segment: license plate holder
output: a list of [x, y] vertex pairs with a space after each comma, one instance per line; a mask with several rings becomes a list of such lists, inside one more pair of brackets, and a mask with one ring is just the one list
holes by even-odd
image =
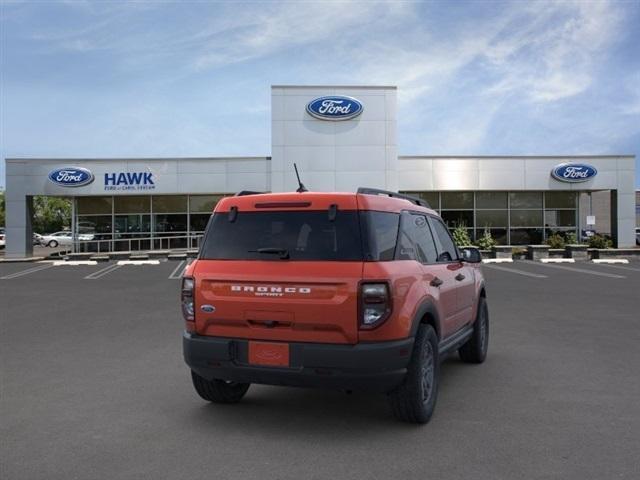
[[289, 344], [285, 343], [249, 341], [248, 356], [248, 361], [250, 365], [281, 367], [289, 367], [290, 363]]

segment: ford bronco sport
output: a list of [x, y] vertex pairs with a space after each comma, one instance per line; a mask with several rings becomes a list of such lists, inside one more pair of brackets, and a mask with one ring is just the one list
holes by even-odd
[[457, 249], [442, 219], [421, 200], [391, 192], [360, 188], [357, 193], [288, 193], [254, 194], [247, 192], [222, 199], [216, 206], [205, 233], [198, 258], [187, 269], [182, 280], [182, 310], [187, 325], [183, 337], [184, 358], [190, 369], [195, 390], [203, 399], [218, 403], [236, 403], [245, 395], [251, 383], [373, 391], [387, 394], [395, 417], [407, 422], [427, 423], [435, 407], [440, 373], [439, 362], [446, 354], [457, 350], [463, 362], [482, 363], [487, 353], [489, 321], [479, 250], [471, 248]]

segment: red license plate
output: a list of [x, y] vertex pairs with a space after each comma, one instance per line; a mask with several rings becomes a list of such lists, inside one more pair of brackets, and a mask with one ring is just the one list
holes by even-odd
[[248, 358], [249, 364], [255, 365], [272, 366], [280, 366], [289, 367], [289, 344], [283, 343], [257, 342], [250, 340], [249, 345]]

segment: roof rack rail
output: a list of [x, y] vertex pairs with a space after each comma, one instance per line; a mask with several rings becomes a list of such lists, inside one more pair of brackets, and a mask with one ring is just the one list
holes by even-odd
[[431, 208], [427, 201], [413, 196], [402, 194], [395, 192], [372, 188], [364, 187], [359, 187], [357, 191], [358, 194], [380, 195], [407, 200], [417, 205], [428, 208]]
[[234, 196], [243, 196], [260, 194], [264, 194], [266, 192], [252, 191], [247, 190], [243, 190], [241, 191], [236, 193]]

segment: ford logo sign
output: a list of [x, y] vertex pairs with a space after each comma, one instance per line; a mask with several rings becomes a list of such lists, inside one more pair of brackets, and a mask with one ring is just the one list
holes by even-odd
[[346, 96], [325, 96], [314, 99], [308, 103], [306, 109], [309, 114], [314, 117], [323, 120], [339, 121], [351, 119], [361, 114], [363, 110], [363, 104], [354, 98]]
[[49, 180], [57, 185], [65, 187], [80, 187], [91, 183], [94, 179], [94, 175], [87, 169], [79, 167], [68, 167], [66, 168], [62, 168], [51, 171], [48, 176]]
[[554, 178], [560, 181], [572, 183], [587, 181], [597, 175], [597, 170], [592, 166], [586, 164], [572, 163], [563, 163], [554, 167], [551, 173]]

